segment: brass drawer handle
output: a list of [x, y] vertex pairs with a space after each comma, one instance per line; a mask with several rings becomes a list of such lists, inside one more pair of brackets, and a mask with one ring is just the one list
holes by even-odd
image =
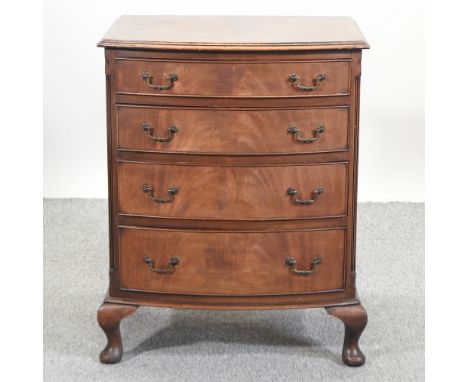
[[303, 85], [299, 83], [301, 77], [294, 73], [292, 73], [288, 76], [288, 80], [293, 83], [293, 87], [294, 85], [299, 89], [305, 91], [313, 91], [319, 88], [319, 83], [323, 81], [327, 78], [326, 75], [322, 74], [317, 74], [317, 76], [313, 79], [312, 84], [313, 85], [309, 86]]
[[147, 72], [142, 72], [142, 78], [146, 83], [146, 85], [154, 89], [161, 90], [169, 90], [173, 88], [174, 82], [178, 80], [178, 75], [175, 73], [171, 73], [167, 78], [168, 84], [166, 85], [161, 85], [153, 84], [153, 76], [151, 75]]
[[179, 192], [178, 188], [174, 186], [170, 186], [170, 187], [167, 191], [169, 195], [169, 197], [165, 198], [159, 197], [155, 197], [153, 194], [153, 190], [152, 186], [145, 184], [143, 186], [143, 192], [147, 194], [149, 199], [158, 203], [168, 203], [173, 201], [174, 200], [174, 196]]
[[320, 137], [325, 131], [325, 126], [321, 123], [315, 130], [315, 135], [314, 137], [306, 138], [301, 136], [300, 133], [300, 129], [298, 128], [294, 125], [289, 126], [287, 131], [289, 132], [287, 133], [293, 134], [296, 140], [297, 141], [303, 143], [312, 143], [320, 139]]
[[152, 140], [158, 142], [169, 142], [173, 139], [174, 135], [174, 134], [178, 132], [178, 129], [176, 125], [172, 124], [167, 128], [168, 136], [166, 137], [159, 137], [153, 134], [154, 129], [149, 123], [145, 122], [140, 126], [147, 134], [147, 137]]
[[310, 275], [315, 272], [317, 266], [321, 264], [322, 263], [322, 259], [319, 255], [313, 258], [313, 259], [309, 270], [301, 270], [297, 269], [296, 264], [297, 263], [295, 259], [291, 257], [287, 257], [285, 260], [285, 264], [292, 268], [291, 269], [291, 270], [300, 275], [305, 276]]
[[287, 195], [291, 196], [292, 200], [297, 204], [305, 205], [309, 205], [317, 201], [318, 198], [320, 194], [324, 192], [324, 188], [320, 186], [319, 186], [312, 192], [313, 198], [311, 199], [297, 199], [298, 191], [291, 187], [290, 186], [287, 190]]
[[176, 257], [171, 257], [168, 262], [168, 268], [154, 268], [153, 266], [153, 262], [150, 257], [146, 256], [144, 256], [144, 261], [147, 265], [149, 269], [150, 270], [157, 273], [173, 273], [175, 270], [175, 266], [177, 266], [180, 262], [180, 260]]

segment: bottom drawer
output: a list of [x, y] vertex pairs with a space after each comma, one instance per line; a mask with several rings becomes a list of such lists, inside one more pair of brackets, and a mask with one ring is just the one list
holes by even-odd
[[[120, 289], [163, 293], [211, 295], [272, 295], [319, 292], [342, 290], [344, 286], [345, 229], [269, 232], [237, 232], [177, 231], [157, 229], [120, 227], [119, 266]], [[168, 265], [171, 258], [175, 258], [172, 265]], [[304, 275], [295, 271], [305, 271]]]

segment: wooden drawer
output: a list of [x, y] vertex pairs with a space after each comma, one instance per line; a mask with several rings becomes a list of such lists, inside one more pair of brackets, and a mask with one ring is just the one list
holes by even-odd
[[118, 139], [118, 148], [122, 150], [160, 152], [189, 153], [258, 154], [277, 153], [281, 154], [344, 151], [348, 149], [348, 129], [349, 107], [268, 110], [257, 110], [208, 109], [159, 107], [118, 106], [117, 111]]
[[[208, 166], [174, 165], [130, 162], [120, 162], [118, 166], [119, 202], [119, 210], [122, 214], [197, 219], [260, 220], [342, 216], [346, 214], [347, 176], [347, 163], [265, 166]], [[295, 198], [302, 200], [316, 200], [309, 204], [296, 203]], [[168, 190], [173, 186], [178, 189], [178, 193], [171, 196]], [[150, 198], [165, 198], [168, 202], [160, 203]], [[290, 187], [298, 191], [296, 195], [287, 192]]]
[[[350, 62], [346, 60], [342, 61], [318, 61], [306, 62], [302, 61], [260, 62], [167, 61], [135, 59], [119, 59], [116, 66], [117, 74], [117, 92], [135, 94], [165, 95], [203, 97], [312, 97], [350, 95]], [[173, 81], [168, 80], [171, 74], [175, 74], [177, 79]], [[301, 78], [293, 82], [293, 73]], [[165, 89], [155, 88], [159, 86], [167, 87]], [[143, 77], [143, 73], [147, 73], [147, 77]], [[308, 89], [300, 89], [301, 85]]]
[[[247, 232], [237, 233], [194, 231], [174, 231], [138, 228], [120, 228], [119, 278], [121, 289], [179, 294], [228, 295], [268, 295], [333, 291], [344, 288], [345, 229], [313, 231], [275, 232]], [[286, 264], [286, 257], [292, 257], [296, 262], [297, 270], [314, 270], [311, 274], [303, 275], [294, 272], [294, 266]], [[169, 266], [169, 259], [176, 257], [179, 265]], [[168, 273], [159, 273], [149, 268], [168, 271]]]

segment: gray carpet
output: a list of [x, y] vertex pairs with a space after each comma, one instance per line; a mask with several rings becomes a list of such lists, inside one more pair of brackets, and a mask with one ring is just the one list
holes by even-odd
[[142, 308], [121, 322], [125, 353], [121, 364], [101, 365], [97, 357], [105, 342], [105, 337], [96, 321], [96, 310], [100, 306], [107, 286], [108, 242], [106, 201], [93, 199], [45, 199], [44, 204], [44, 381], [217, 381], [424, 381], [424, 205], [408, 203], [367, 203], [359, 205], [357, 263], [359, 294], [369, 314], [369, 322], [361, 340], [361, 346], [368, 360], [362, 368], [350, 368], [343, 365], [340, 357], [343, 334], [341, 322], [325, 313], [324, 309], [264, 311], [200, 311]]

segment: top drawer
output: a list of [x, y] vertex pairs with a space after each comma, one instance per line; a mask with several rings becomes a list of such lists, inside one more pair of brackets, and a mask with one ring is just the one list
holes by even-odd
[[118, 59], [117, 64], [117, 92], [123, 93], [153, 95], [164, 95], [198, 97], [301, 97], [317, 97], [350, 95], [350, 62], [346, 60], [336, 61], [325, 61], [299, 62], [295, 61], [267, 62], [251, 62], [177, 61], [167, 61], [131, 59]]

